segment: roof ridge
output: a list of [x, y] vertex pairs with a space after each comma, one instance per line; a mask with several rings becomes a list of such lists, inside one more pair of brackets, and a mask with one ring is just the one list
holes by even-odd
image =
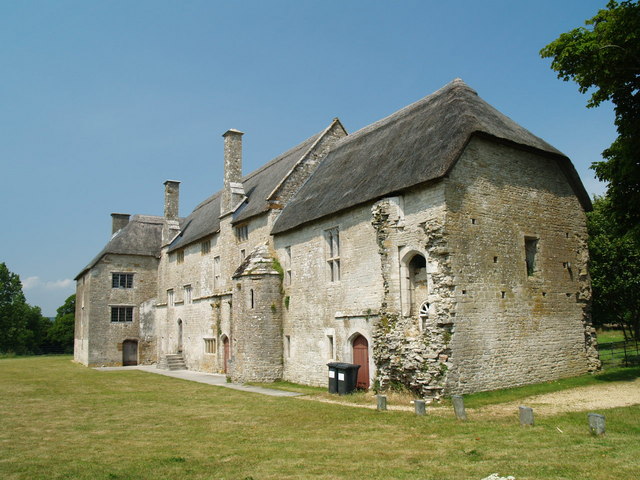
[[425, 104], [434, 100], [445, 93], [455, 88], [459, 88], [467, 90], [477, 96], [477, 92], [463, 81], [461, 78], [456, 78], [434, 92], [370, 124], [365, 126], [340, 140], [334, 149], [339, 149], [344, 145], [356, 140], [361, 137], [374, 132], [384, 127], [405, 117], [414, 111], [424, 106]]

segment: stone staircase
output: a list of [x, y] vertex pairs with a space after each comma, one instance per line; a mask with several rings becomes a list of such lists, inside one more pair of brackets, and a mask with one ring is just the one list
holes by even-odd
[[186, 370], [186, 365], [183, 358], [182, 354], [165, 354], [160, 360], [157, 365], [157, 369], [170, 370]]

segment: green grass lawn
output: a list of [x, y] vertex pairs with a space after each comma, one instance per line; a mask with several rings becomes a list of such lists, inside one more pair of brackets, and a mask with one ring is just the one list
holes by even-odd
[[98, 372], [72, 363], [69, 357], [1, 358], [0, 364], [0, 479], [255, 479], [408, 479], [479, 480], [494, 472], [523, 479], [585, 479], [638, 478], [638, 442], [640, 438], [640, 406], [600, 411], [607, 417], [607, 435], [593, 438], [588, 432], [585, 412], [536, 418], [536, 427], [521, 428], [515, 416], [458, 422], [451, 416], [418, 417], [406, 412], [385, 412], [295, 399], [262, 396], [135, 371]]

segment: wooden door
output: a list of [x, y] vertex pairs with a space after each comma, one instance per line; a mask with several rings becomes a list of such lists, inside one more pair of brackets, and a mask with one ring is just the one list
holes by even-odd
[[137, 365], [138, 342], [135, 340], [127, 340], [123, 342], [123, 366], [130, 366]]
[[368, 343], [365, 337], [358, 335], [353, 341], [353, 363], [359, 365], [360, 365], [357, 376], [356, 388], [363, 389], [369, 389], [369, 366]]
[[224, 374], [228, 373], [228, 363], [230, 356], [230, 342], [228, 337], [225, 337], [223, 341], [224, 361]]

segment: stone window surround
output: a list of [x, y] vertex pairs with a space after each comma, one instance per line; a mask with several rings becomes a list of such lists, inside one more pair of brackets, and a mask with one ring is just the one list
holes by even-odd
[[[431, 270], [426, 252], [412, 245], [407, 245], [399, 248], [398, 256], [399, 266], [400, 291], [401, 307], [401, 312], [403, 316], [410, 316], [411, 308], [411, 296], [409, 268], [409, 264], [416, 254], [425, 257], [427, 277], [429, 282]], [[431, 291], [431, 286], [428, 282], [428, 291]]]
[[211, 240], [209, 239], [205, 239], [207, 240], [203, 240], [200, 245], [201, 247], [201, 255], [205, 255], [209, 253], [211, 249]]
[[248, 223], [246, 223], [235, 226], [234, 230], [237, 242], [240, 243], [244, 242], [248, 240]]
[[193, 294], [191, 283], [183, 286], [183, 303], [186, 304], [191, 304], [193, 299], [192, 293]]
[[133, 280], [134, 272], [112, 272], [112, 288], [116, 288], [129, 289], [133, 288]]
[[185, 253], [184, 248], [176, 251], [176, 263], [179, 264], [183, 264], [184, 262]]
[[168, 289], [167, 292], [167, 306], [171, 307], [175, 306], [175, 299], [174, 290], [172, 289]]
[[527, 277], [535, 277], [540, 272], [539, 267], [540, 243], [540, 237], [534, 234], [530, 235], [525, 234], [524, 237], [525, 270]]
[[291, 265], [292, 263], [292, 259], [291, 246], [284, 246], [285, 254], [284, 277], [285, 285], [289, 286], [292, 282], [292, 269]]
[[341, 278], [340, 251], [340, 231], [338, 226], [324, 230], [324, 232], [326, 251], [327, 273], [328, 279], [331, 282], [339, 282]]
[[204, 353], [207, 354], [216, 354], [217, 352], [217, 343], [215, 338], [211, 337], [205, 337], [204, 339], [203, 337], [204, 349]]
[[110, 311], [111, 323], [132, 323], [134, 319], [134, 306], [130, 305], [110, 305]]

